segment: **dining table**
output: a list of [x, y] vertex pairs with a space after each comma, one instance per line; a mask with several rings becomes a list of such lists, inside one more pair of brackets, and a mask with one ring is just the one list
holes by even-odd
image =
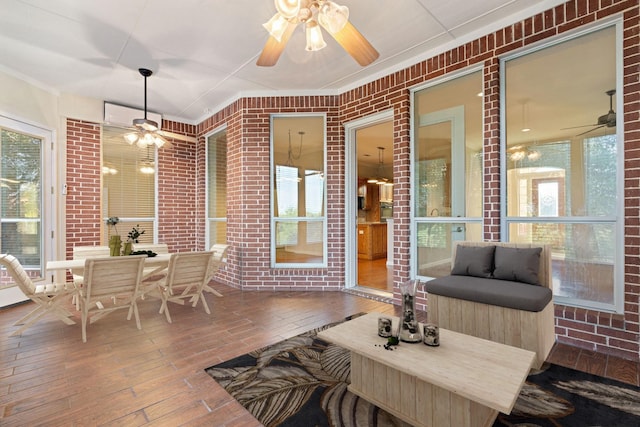
[[[161, 272], [167, 268], [171, 255], [172, 254], [158, 254], [155, 256], [145, 258], [145, 270], [143, 275], [143, 279], [153, 276]], [[86, 259], [68, 259], [66, 260], [51, 260], [46, 263], [46, 270], [70, 270], [84, 267]]]

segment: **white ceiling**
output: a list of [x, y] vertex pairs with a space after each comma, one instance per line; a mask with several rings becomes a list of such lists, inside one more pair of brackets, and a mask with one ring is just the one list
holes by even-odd
[[301, 26], [297, 29], [276, 66], [265, 68], [254, 65], [268, 36], [261, 25], [275, 13], [274, 1], [268, 0], [108, 0], [2, 0], [0, 19], [0, 70], [55, 92], [76, 94], [139, 108], [143, 107], [143, 79], [136, 69], [143, 67], [155, 71], [148, 81], [148, 109], [162, 114], [167, 118], [196, 124], [240, 96], [286, 94], [336, 94], [400, 69], [564, 2], [564, 0], [342, 0], [337, 2], [350, 8], [350, 20], [381, 54], [371, 66], [361, 68], [328, 34], [324, 34], [328, 47], [318, 52], [304, 51], [304, 34]]

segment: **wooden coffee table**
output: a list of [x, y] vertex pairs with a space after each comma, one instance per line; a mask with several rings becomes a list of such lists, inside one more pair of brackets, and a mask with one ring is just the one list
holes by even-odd
[[392, 317], [395, 329], [399, 318], [377, 313], [370, 313], [317, 333], [319, 338], [334, 343], [351, 351], [351, 378], [350, 391], [405, 421], [417, 426], [491, 426], [499, 412], [510, 414], [535, 358], [534, 352], [446, 330], [440, 329], [440, 347], [430, 347], [420, 343], [411, 344], [402, 342], [391, 351], [384, 348], [387, 339], [377, 336], [377, 321], [379, 316]]

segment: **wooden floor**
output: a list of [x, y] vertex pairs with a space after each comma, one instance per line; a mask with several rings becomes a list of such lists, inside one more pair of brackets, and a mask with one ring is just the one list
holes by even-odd
[[364, 287], [372, 288], [388, 292], [393, 292], [393, 272], [391, 268], [387, 268], [386, 264], [387, 260], [385, 257], [380, 259], [374, 260], [358, 259], [358, 285]]
[[[260, 425], [216, 383], [203, 371], [207, 367], [355, 313], [374, 311], [397, 314], [398, 307], [342, 292], [246, 292], [216, 284], [214, 288], [225, 295], [222, 299], [206, 294], [213, 314], [207, 315], [201, 307], [170, 305], [174, 324], [168, 324], [163, 315], [158, 315], [159, 301], [150, 299], [139, 304], [143, 330], [136, 330], [135, 321], [125, 321], [124, 314], [116, 312], [88, 327], [88, 342], [83, 344], [79, 324], [68, 326], [54, 319], [44, 319], [18, 337], [8, 337], [16, 328], [13, 323], [32, 308], [32, 304], [24, 304], [0, 310], [0, 426], [52, 426], [135, 425], [254, 426]], [[554, 348], [549, 360], [556, 363], [596, 373], [638, 385], [638, 364], [559, 345]], [[426, 313], [418, 313], [419, 321], [426, 320]]]

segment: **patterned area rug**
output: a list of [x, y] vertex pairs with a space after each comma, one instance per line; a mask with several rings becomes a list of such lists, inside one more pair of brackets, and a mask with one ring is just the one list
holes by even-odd
[[[316, 333], [338, 323], [319, 328], [206, 369], [207, 373], [221, 385], [265, 426], [333, 426], [337, 427], [394, 426], [407, 426], [402, 421], [347, 391], [350, 371], [349, 352], [317, 338]], [[546, 427], [625, 426], [640, 426], [640, 389], [625, 384], [555, 365], [546, 365], [529, 376], [511, 415], [499, 414], [494, 426]]]

